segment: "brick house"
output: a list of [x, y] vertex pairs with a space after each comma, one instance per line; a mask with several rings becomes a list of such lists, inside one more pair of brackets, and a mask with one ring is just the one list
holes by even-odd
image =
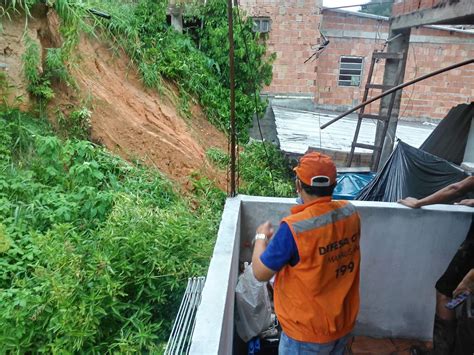
[[[343, 110], [357, 105], [361, 101], [373, 50], [382, 50], [388, 36], [389, 18], [369, 14], [323, 8], [321, 0], [240, 0], [240, 5], [248, 14], [257, 20], [257, 27], [264, 24], [264, 31], [268, 30], [268, 51], [277, 53], [277, 58], [274, 64], [274, 76], [271, 84], [264, 92], [271, 96], [310, 98], [316, 107], [334, 110]], [[473, 66], [466, 66], [426, 80], [404, 90], [400, 107], [400, 118], [407, 120], [438, 120], [444, 117], [451, 107], [464, 102], [474, 101], [474, 70]], [[474, 57], [474, 31], [444, 26], [425, 26], [412, 29], [411, 34], [404, 80], [406, 81], [449, 65]], [[375, 66], [373, 82], [382, 83], [384, 64], [383, 60]], [[317, 49], [323, 43], [326, 37], [329, 43], [317, 58], [305, 62]], [[399, 0], [393, 7], [398, 15], [411, 6]], [[380, 104], [375, 102], [367, 111], [377, 112]], [[375, 90], [373, 94], [379, 94], [380, 90]]]

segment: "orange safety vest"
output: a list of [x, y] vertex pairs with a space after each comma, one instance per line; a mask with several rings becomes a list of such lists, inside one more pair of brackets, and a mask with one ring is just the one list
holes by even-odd
[[304, 342], [325, 343], [337, 340], [352, 331], [359, 310], [360, 218], [353, 205], [346, 201], [332, 201], [330, 197], [322, 197], [308, 204], [295, 206], [291, 211], [291, 215], [282, 220], [288, 224], [296, 243], [300, 260], [295, 266], [286, 265], [277, 273], [274, 288], [274, 299], [276, 314], [285, 333], [291, 338]]

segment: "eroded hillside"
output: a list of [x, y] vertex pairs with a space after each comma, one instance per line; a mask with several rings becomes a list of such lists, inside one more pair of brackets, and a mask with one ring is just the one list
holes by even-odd
[[[54, 123], [59, 112], [66, 114], [74, 107], [78, 105], [86, 106], [91, 112], [91, 140], [104, 145], [109, 149], [125, 158], [142, 160], [149, 165], [157, 168], [174, 181], [184, 186], [189, 186], [189, 176], [195, 172], [216, 182], [218, 186], [225, 187], [225, 174], [211, 165], [206, 156], [206, 150], [211, 147], [217, 147], [226, 151], [226, 136], [208, 122], [198, 104], [191, 104], [190, 117], [185, 118], [179, 113], [177, 89], [171, 84], [166, 84], [165, 93], [159, 93], [144, 87], [134, 66], [123, 51], [111, 48], [105, 41], [100, 41], [95, 37], [83, 35], [74, 50], [68, 67], [74, 84], [69, 86], [59, 82], [52, 82], [56, 97], [48, 104], [49, 119]], [[25, 52], [25, 33], [40, 46], [44, 60], [46, 48], [59, 47], [63, 44], [59, 29], [59, 20], [53, 9], [41, 8], [29, 18], [19, 14], [10, 20], [2, 21], [3, 31], [0, 41], [0, 49], [3, 54], [1, 61], [6, 64], [8, 80], [12, 87], [9, 98], [22, 97], [22, 108], [31, 108], [32, 102], [29, 98], [23, 72], [22, 58]]]

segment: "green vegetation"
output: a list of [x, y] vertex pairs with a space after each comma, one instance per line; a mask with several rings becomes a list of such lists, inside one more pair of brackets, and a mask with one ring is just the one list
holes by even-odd
[[[61, 30], [64, 40], [62, 47], [48, 49], [46, 58], [42, 64], [38, 45], [26, 36], [27, 50], [24, 57], [25, 76], [29, 83], [29, 91], [39, 102], [40, 113], [44, 113], [44, 106], [55, 96], [50, 84], [55, 80], [71, 84], [65, 63], [79, 39], [79, 33], [88, 33], [95, 36], [106, 34], [117, 50], [124, 49], [138, 68], [145, 85], [164, 93], [163, 78], [179, 85], [179, 110], [185, 116], [189, 116], [189, 102], [196, 99], [204, 109], [209, 120], [223, 131], [228, 130], [230, 113], [229, 90], [227, 7], [224, 1], [210, 0], [204, 5], [196, 3], [189, 10], [193, 17], [202, 21], [204, 25], [192, 35], [178, 33], [166, 23], [167, 1], [143, 0], [134, 1], [92, 0], [75, 1], [71, 0], [22, 0], [18, 1], [7, 1], [5, 5], [0, 5], [0, 18], [9, 17], [14, 12], [24, 11], [27, 20], [33, 7], [39, 4], [54, 7], [61, 19]], [[252, 121], [255, 110], [262, 114], [266, 105], [259, 97], [260, 90], [272, 80], [272, 64], [276, 54], [266, 56], [265, 35], [252, 32], [252, 20], [239, 13], [237, 9], [234, 13], [234, 27], [236, 74], [236, 119], [239, 138], [243, 143], [248, 140], [247, 130]], [[94, 16], [89, 12], [90, 8], [98, 8], [112, 14], [111, 20], [102, 19]]]
[[[295, 196], [295, 188], [294, 184], [291, 180], [291, 175], [288, 162], [283, 158], [281, 153], [272, 143], [252, 142], [246, 146], [240, 156], [239, 173], [242, 180], [240, 192], [249, 195], [267, 196], [290, 197]], [[264, 144], [267, 150], [265, 154]]]
[[24, 76], [28, 83], [28, 92], [37, 100], [40, 116], [44, 116], [46, 106], [51, 99], [55, 96], [52, 86], [52, 82], [63, 82], [70, 86], [73, 82], [65, 65], [66, 56], [61, 48], [47, 48], [44, 65], [41, 61], [40, 49], [38, 43], [34, 41], [27, 35], [24, 38], [26, 50], [22, 57], [23, 63], [23, 68]]
[[[225, 1], [208, 0], [206, 6], [193, 8], [193, 16], [204, 21], [204, 26], [192, 34], [178, 34], [166, 24], [166, 2], [149, 0], [120, 1], [110, 0], [9, 0], [0, 5], [0, 20], [21, 11], [27, 20], [34, 5], [54, 7], [61, 19], [62, 47], [41, 50], [39, 44], [26, 35], [23, 68], [29, 92], [38, 102], [39, 112], [25, 113], [5, 106], [10, 86], [6, 75], [0, 71], [0, 333], [1, 353], [120, 353], [159, 352], [167, 337], [188, 277], [205, 274], [212, 251], [225, 196], [210, 181], [194, 176], [193, 181], [194, 191], [185, 196], [158, 172], [139, 163], [130, 164], [86, 140], [89, 136], [91, 112], [87, 103], [72, 108], [68, 114], [58, 113], [59, 138], [47, 122], [45, 108], [54, 96], [55, 84], [74, 85], [68, 71], [72, 53], [81, 33], [107, 37], [117, 52], [124, 49], [140, 72], [144, 84], [165, 93], [164, 79], [177, 83], [179, 90], [179, 108], [183, 115], [189, 115], [189, 106], [194, 99], [202, 105], [211, 122], [223, 130], [227, 130], [229, 113], [227, 19]], [[264, 38], [251, 32], [252, 23], [235, 12], [237, 126], [241, 142], [245, 142], [255, 106], [261, 113], [266, 105], [259, 98], [255, 104], [253, 94], [270, 81], [273, 56], [265, 57]], [[241, 193], [269, 195], [290, 196], [293, 192], [285, 162], [273, 145], [267, 144], [266, 149], [270, 157], [273, 179], [262, 142], [245, 145], [240, 156]], [[206, 155], [224, 170], [228, 163], [228, 155], [217, 149], [210, 149]], [[93, 7], [112, 13], [111, 21], [94, 17], [87, 10]]]
[[54, 97], [54, 92], [51, 87], [51, 83], [47, 74], [42, 72], [42, 67], [40, 55], [40, 49], [38, 44], [32, 40], [29, 36], [25, 36], [25, 40], [26, 50], [23, 56], [23, 61], [24, 75], [28, 83], [29, 83], [28, 90], [34, 97], [38, 99], [41, 114], [42, 113], [47, 102]]
[[59, 130], [62, 136], [68, 138], [87, 139], [90, 137], [91, 123], [91, 117], [92, 113], [86, 106], [81, 108], [73, 111], [66, 117], [62, 112], [58, 112], [57, 114]]
[[187, 277], [205, 274], [216, 233], [224, 195], [204, 180], [196, 180], [194, 204], [180, 196], [158, 172], [141, 166], [133, 166], [86, 141], [74, 140], [61, 141], [53, 135], [47, 125], [15, 110], [4, 110], [0, 116], [0, 287], [0, 342], [3, 351], [34, 352], [138, 352], [142, 350], [155, 351], [166, 338]]
[[[294, 184], [291, 180], [291, 173], [288, 162], [282, 157], [281, 153], [273, 144], [266, 142], [254, 142], [249, 143], [241, 150], [238, 162], [239, 174], [241, 181], [239, 193], [251, 195], [266, 196], [291, 197], [295, 195], [295, 189]], [[207, 151], [207, 156], [218, 168], [225, 169], [229, 163], [229, 158], [226, 153], [216, 148], [212, 148]]]
[[[111, 21], [101, 21], [118, 47], [124, 48], [138, 67], [146, 86], [163, 90], [162, 78], [174, 81], [180, 88], [182, 97], [196, 97], [206, 113], [209, 120], [220, 129], [225, 130], [229, 127], [230, 104], [229, 100], [228, 37], [226, 2], [218, 0], [210, 0], [203, 6], [197, 6], [194, 10], [194, 16], [204, 21], [203, 28], [198, 30], [196, 40], [190, 35], [178, 33], [166, 24], [166, 1], [140, 0], [137, 5], [126, 2], [107, 1], [103, 0], [99, 4], [113, 15]], [[252, 22], [250, 18], [244, 19], [234, 12], [235, 21], [236, 99], [236, 118], [240, 139], [244, 141], [248, 139], [247, 130], [251, 122], [255, 108], [254, 91], [258, 94], [263, 85], [270, 83], [272, 74], [271, 64], [275, 56], [264, 57], [266, 48], [261, 39], [261, 35], [252, 33]], [[259, 113], [263, 112], [266, 104], [258, 98], [257, 102]]]
[[[90, 353], [159, 351], [169, 332], [187, 277], [205, 274], [212, 250], [225, 195], [206, 180], [195, 177], [193, 197], [187, 198], [179, 195], [170, 183], [156, 171], [140, 165], [131, 165], [87, 141], [58, 139], [45, 122], [18, 111], [4, 108], [0, 115], [0, 290], [0, 341], [3, 351], [36, 352], [79, 352]], [[241, 193], [265, 195], [274, 194], [262, 143], [252, 143], [246, 146], [240, 157], [240, 175], [244, 179]], [[272, 170], [278, 195], [291, 196], [293, 187], [288, 181], [284, 161], [272, 145], [268, 144], [267, 149], [274, 165]], [[228, 161], [226, 154], [217, 149], [208, 150], [208, 156], [223, 167]]]

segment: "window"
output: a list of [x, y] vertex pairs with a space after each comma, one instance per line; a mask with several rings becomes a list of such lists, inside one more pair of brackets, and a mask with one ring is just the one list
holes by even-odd
[[341, 86], [360, 86], [361, 77], [362, 75], [363, 61], [363, 57], [341, 57], [340, 60], [339, 72], [338, 85]]
[[253, 18], [253, 32], [266, 33], [268, 33], [270, 30], [270, 25], [271, 23], [270, 18], [259, 17], [257, 18]]

